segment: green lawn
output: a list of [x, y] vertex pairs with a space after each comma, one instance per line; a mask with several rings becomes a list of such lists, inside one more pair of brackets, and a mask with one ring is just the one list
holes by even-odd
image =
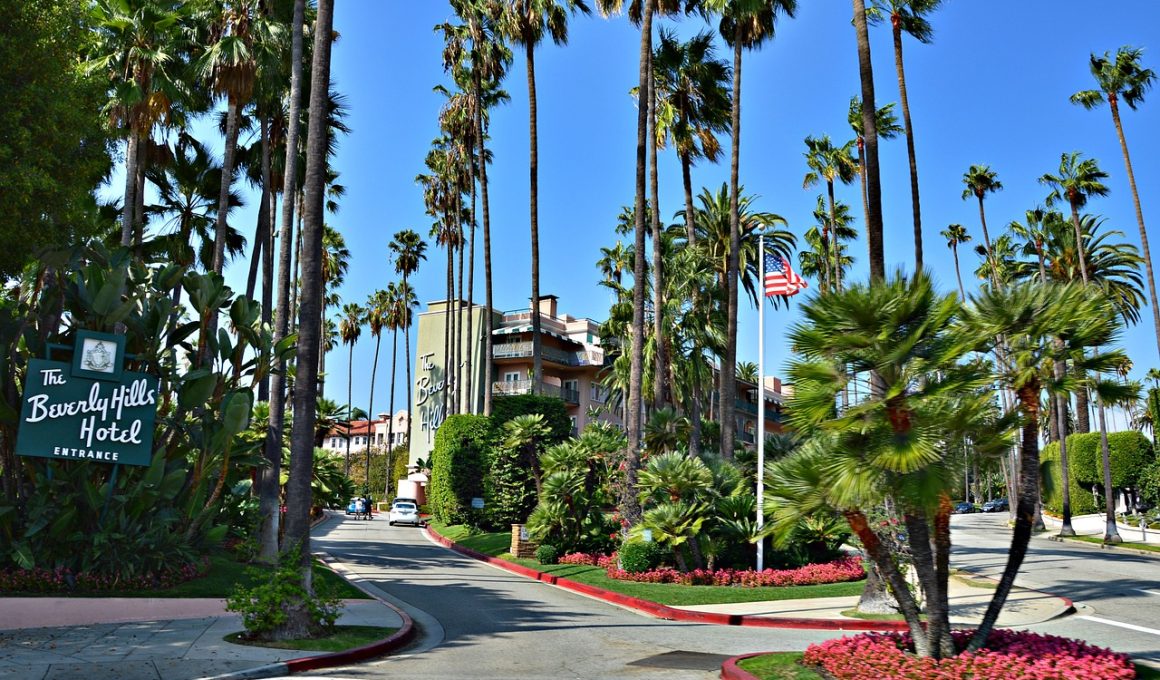
[[465, 526], [447, 526], [432, 522], [429, 526], [438, 533], [458, 543], [489, 555], [502, 557], [512, 562], [567, 579], [665, 605], [679, 606], [826, 597], [859, 596], [863, 589], [863, 581], [818, 585], [753, 588], [726, 586], [687, 586], [672, 584], [639, 583], [612, 579], [599, 567], [567, 564], [543, 565], [534, 560], [513, 558], [506, 553], [510, 546], [510, 536], [507, 532], [491, 533], [471, 533]]
[[[1126, 541], [1114, 545], [1114, 547], [1123, 548], [1127, 548], [1160, 553], [1160, 545], [1131, 542]], [[1103, 540], [1102, 536], [1072, 536], [1064, 540], [1076, 540], [1088, 543], [1098, 544], [1102, 544]]]
[[233, 633], [222, 638], [228, 643], [282, 649], [327, 652], [339, 652], [363, 646], [391, 636], [397, 628], [368, 626], [335, 626], [335, 632], [328, 636], [320, 638], [295, 639], [273, 642], [250, 641], [242, 637], [243, 633]]
[[762, 680], [814, 680], [824, 677], [813, 670], [800, 665], [803, 654], [799, 652], [779, 652], [753, 657], [740, 661], [737, 666]]
[[[167, 598], [225, 598], [231, 595], [236, 585], [252, 586], [255, 581], [248, 571], [248, 567], [263, 568], [238, 562], [223, 554], [211, 556], [209, 570], [205, 576], [187, 581], [167, 589], [156, 589], [113, 591], [27, 593], [11, 592], [4, 595], [19, 596], [52, 597], [64, 595], [80, 597], [144, 597]], [[327, 594], [334, 594], [343, 599], [371, 599], [316, 559], [314, 567], [314, 583], [316, 591]]]

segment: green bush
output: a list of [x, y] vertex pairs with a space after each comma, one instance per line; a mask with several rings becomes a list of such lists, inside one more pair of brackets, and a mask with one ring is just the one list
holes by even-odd
[[531, 414], [542, 414], [550, 433], [541, 443], [546, 447], [565, 441], [571, 436], [572, 425], [567, 413], [564, 401], [559, 398], [535, 395], [494, 396], [491, 419], [492, 425], [495, 431], [500, 431], [504, 423], [520, 415]]
[[[1060, 460], [1059, 442], [1052, 442], [1045, 447], [1041, 453], [1041, 466], [1043, 494], [1042, 499], [1044, 507], [1056, 514], [1062, 514], [1062, 472]], [[1077, 482], [1075, 460], [1072, 444], [1078, 435], [1068, 436], [1071, 514], [1076, 515], [1093, 513], [1098, 510], [1090, 488], [1085, 488]]]
[[480, 525], [481, 512], [471, 507], [472, 498], [484, 498], [484, 472], [489, 466], [489, 454], [492, 438], [491, 423], [487, 417], [471, 415], [452, 415], [445, 420], [436, 433], [431, 459], [432, 469], [428, 492], [431, 509], [436, 519], [447, 524], [468, 524], [474, 526]]
[[[255, 639], [265, 639], [269, 634], [289, 620], [285, 603], [300, 601], [307, 611], [314, 634], [320, 634], [332, 630], [341, 612], [341, 599], [325, 594], [311, 594], [301, 587], [301, 549], [295, 548], [284, 553], [276, 569], [270, 572], [267, 578], [251, 588], [237, 587], [227, 600], [226, 610], [241, 614], [248, 638]], [[266, 575], [262, 570], [251, 568], [247, 571], [256, 578]]]
[[[1108, 433], [1108, 438], [1112, 484], [1115, 488], [1137, 487], [1142, 472], [1156, 457], [1152, 444], [1142, 433], [1134, 431]], [[1075, 479], [1082, 485], [1103, 484], [1102, 454], [1099, 432], [1069, 435], [1068, 440], [1069, 463]]]
[[629, 572], [644, 572], [652, 570], [659, 566], [665, 554], [664, 550], [657, 542], [631, 541], [623, 544], [618, 552], [618, 556], [621, 568]]
[[494, 529], [509, 528], [511, 524], [524, 523], [531, 513], [537, 502], [534, 482], [531, 472], [520, 462], [521, 454], [517, 451], [502, 447], [497, 447], [491, 452], [487, 473], [484, 480], [485, 516], [487, 527]]
[[559, 555], [558, 549], [554, 546], [549, 544], [545, 544], [538, 547], [535, 552], [535, 558], [540, 564], [549, 565], [553, 565], [558, 563]]

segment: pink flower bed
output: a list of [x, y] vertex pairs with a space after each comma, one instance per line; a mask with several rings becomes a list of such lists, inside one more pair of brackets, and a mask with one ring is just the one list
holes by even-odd
[[61, 568], [52, 570], [39, 568], [0, 571], [0, 592], [47, 592], [137, 590], [164, 589], [206, 574], [211, 566], [208, 557], [201, 561], [163, 572], [132, 577], [115, 574], [98, 574], [83, 572], [74, 574], [69, 570]]
[[[810, 645], [803, 658], [804, 665], [819, 666], [833, 676], [847, 680], [880, 680], [884, 678], [909, 678], [925, 680], [958, 680], [965, 677], [980, 680], [1004, 680], [1011, 678], [1030, 680], [1129, 680], [1137, 676], [1129, 656], [1067, 638], [1004, 629], [993, 631], [988, 638], [986, 648], [976, 653], [964, 653], [949, 659], [938, 660], [914, 657], [910, 633], [868, 633]], [[953, 631], [952, 635], [958, 649], [965, 648], [974, 631]]]
[[685, 572], [666, 567], [644, 572], [630, 572], [617, 568], [615, 554], [608, 557], [582, 553], [571, 553], [560, 558], [559, 563], [598, 566], [604, 568], [610, 578], [645, 583], [662, 583], [686, 585], [704, 585], [754, 587], [772, 587], [823, 584], [862, 580], [865, 576], [860, 557], [844, 558], [830, 563], [806, 565], [800, 568], [783, 570], [766, 569], [762, 571], [725, 569], [711, 570], [701, 569]]

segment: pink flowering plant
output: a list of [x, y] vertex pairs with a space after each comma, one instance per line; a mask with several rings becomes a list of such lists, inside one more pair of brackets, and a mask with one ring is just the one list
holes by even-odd
[[46, 569], [42, 568], [22, 569], [12, 569], [0, 571], [0, 593], [106, 592], [130, 590], [152, 590], [169, 588], [189, 580], [203, 576], [208, 572], [210, 565], [209, 557], [204, 557], [199, 560], [169, 569], [136, 575], [90, 572], [74, 572], [66, 568]]
[[606, 556], [588, 553], [570, 553], [560, 558], [558, 563], [604, 567], [609, 578], [644, 583], [664, 583], [686, 585], [707, 585], [749, 587], [774, 587], [823, 584], [856, 581], [865, 578], [861, 557], [849, 557], [822, 564], [810, 564], [794, 569], [766, 569], [761, 571], [732, 569], [699, 569], [683, 572], [668, 566], [641, 572], [631, 572], [617, 567], [617, 555]]
[[831, 676], [845, 680], [880, 680], [884, 678], [911, 678], [917, 680], [957, 680], [963, 678], [978, 680], [1006, 680], [1011, 677], [1026, 680], [1129, 680], [1137, 676], [1129, 656], [1068, 638], [1004, 629], [990, 631], [983, 648], [975, 652], [964, 651], [974, 631], [952, 631], [950, 635], [958, 655], [942, 659], [916, 656], [913, 641], [909, 633], [869, 633], [831, 640], [809, 646], [803, 658], [803, 665], [819, 667]]

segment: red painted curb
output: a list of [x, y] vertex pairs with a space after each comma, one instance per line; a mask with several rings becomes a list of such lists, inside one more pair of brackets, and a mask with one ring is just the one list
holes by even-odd
[[601, 588], [548, 574], [464, 547], [438, 534], [426, 527], [426, 535], [437, 543], [468, 557], [494, 565], [507, 571], [628, 608], [665, 620], [724, 625], [790, 629], [858, 631], [904, 631], [909, 629], [905, 622], [797, 618], [768, 618], [734, 614], [689, 611], [617, 593]]
[[720, 676], [721, 680], [760, 680], [757, 677], [742, 669], [737, 665], [739, 661], [754, 657], [761, 656], [769, 652], [761, 652], [736, 656], [725, 660], [722, 665]]

